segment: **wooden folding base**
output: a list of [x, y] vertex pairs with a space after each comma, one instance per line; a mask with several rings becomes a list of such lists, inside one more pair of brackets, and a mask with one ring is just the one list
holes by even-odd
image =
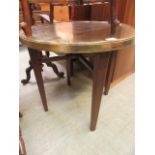
[[[108, 67], [110, 55], [111, 53], [109, 52], [107, 53], [103, 53], [95, 54], [94, 60], [93, 75], [93, 81], [92, 98], [92, 102], [91, 115], [91, 119], [90, 130], [92, 131], [96, 129], [97, 120], [99, 112], [101, 99], [102, 98], [103, 90], [105, 83]], [[39, 51], [32, 49], [29, 48], [29, 52], [31, 60], [30, 61], [33, 68], [39, 91], [44, 109], [46, 111], [48, 111], [48, 109], [46, 97], [45, 92], [44, 85], [42, 77], [42, 53]], [[71, 62], [69, 61], [68, 61], [69, 63]]]

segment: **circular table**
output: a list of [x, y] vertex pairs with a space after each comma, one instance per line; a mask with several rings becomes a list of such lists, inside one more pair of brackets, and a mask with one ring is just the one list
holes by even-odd
[[[45, 93], [41, 72], [42, 68], [41, 64], [44, 62], [50, 61], [55, 58], [42, 58], [40, 51], [44, 50], [47, 51], [53, 51], [56, 53], [60, 53], [72, 55], [79, 54], [79, 55], [84, 54], [93, 55], [94, 59], [93, 72], [93, 84], [92, 99], [91, 122], [90, 129], [95, 131], [98, 116], [103, 89], [107, 73], [109, 61], [113, 61], [111, 58], [116, 51], [131, 45], [134, 44], [134, 30], [131, 26], [124, 24], [120, 23], [115, 29], [114, 33], [111, 35], [111, 27], [108, 22], [98, 21], [74, 21], [72, 22], [59, 22], [52, 24], [40, 24], [32, 26], [32, 36], [30, 37], [26, 36], [22, 30], [20, 32], [20, 42], [27, 46], [29, 50], [31, 60], [31, 64], [33, 67], [40, 94], [45, 111], [49, 110], [48, 109]], [[54, 59], [56, 60], [60, 60], [61, 56]]]
[[53, 24], [43, 24], [32, 26], [32, 32], [33, 36], [31, 37], [27, 37], [23, 34], [25, 33], [20, 32], [20, 41], [24, 44], [31, 48], [50, 51], [52, 50], [56, 52], [63, 53], [71, 53], [75, 54], [84, 53], [94, 53], [111, 51], [120, 49], [132, 44], [134, 41], [134, 30], [132, 27], [125, 24], [120, 24], [120, 25], [116, 27], [116, 31], [112, 36], [110, 33], [110, 25], [108, 22], [90, 21], [75, 21], [73, 22], [60, 22]]

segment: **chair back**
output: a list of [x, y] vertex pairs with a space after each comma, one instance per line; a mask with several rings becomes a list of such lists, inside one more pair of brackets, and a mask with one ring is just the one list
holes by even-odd
[[109, 21], [111, 25], [111, 31], [113, 32], [117, 23], [116, 10], [116, 0], [21, 0], [21, 4], [23, 15], [24, 22], [26, 23], [24, 29], [27, 36], [31, 36], [32, 35], [31, 26], [34, 23], [32, 17], [32, 12], [30, 9], [30, 4], [41, 3], [48, 3], [50, 6], [50, 22], [53, 23], [54, 17], [54, 6], [69, 6], [69, 12], [70, 18], [71, 20], [75, 20], [75, 16], [76, 12], [75, 13], [75, 8], [77, 8], [77, 9], [83, 6], [84, 6], [87, 7], [87, 16], [88, 18], [85, 20], [89, 20], [90, 18], [91, 11], [90, 7], [89, 7], [86, 6], [91, 6], [95, 4], [100, 4], [109, 3], [110, 8], [110, 17]]

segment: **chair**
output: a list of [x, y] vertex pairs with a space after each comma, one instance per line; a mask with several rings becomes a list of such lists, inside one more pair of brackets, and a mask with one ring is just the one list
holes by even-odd
[[[29, 0], [28, 6], [30, 11], [30, 24], [33, 25], [35, 24], [35, 19], [33, 17], [33, 9], [35, 6], [35, 4], [44, 3], [48, 3], [49, 5], [50, 1], [51, 0]], [[56, 65], [52, 62], [50, 62], [46, 63], [47, 66], [52, 68], [55, 73], [59, 78], [63, 78], [64, 77], [64, 73], [63, 72], [59, 72], [59, 71]], [[26, 79], [21, 80], [22, 84], [24, 85], [28, 83], [31, 77], [31, 74], [30, 73], [33, 68], [29, 61], [30, 66], [26, 69]], [[40, 19], [43, 24], [42, 17], [44, 17], [44, 20], [48, 18], [48, 16], [44, 14], [40, 14], [39, 17], [40, 15]], [[50, 56], [50, 52], [49, 51], [45, 51], [45, 57], [49, 57]], [[50, 12], [52, 12], [51, 10]]]
[[[101, 101], [103, 88], [106, 80], [108, 68], [109, 64], [113, 64], [108, 62], [113, 61], [111, 58], [117, 50], [127, 47], [134, 43], [134, 29], [126, 24], [118, 24], [115, 14], [114, 0], [89, 0], [78, 1], [78, 2], [74, 0], [70, 1], [65, 1], [61, 2], [54, 0], [50, 2], [51, 8], [55, 5], [69, 5], [75, 6], [88, 5], [92, 5], [99, 2], [103, 3], [107, 2], [111, 4], [110, 6], [111, 14], [109, 22], [93, 21], [83, 21], [61, 22], [44, 25], [44, 24], [32, 26], [31, 23], [31, 18], [27, 0], [21, 0], [22, 4], [23, 11], [25, 23], [21, 26], [24, 31], [20, 31], [20, 41], [28, 47], [29, 52], [31, 60], [30, 62], [33, 68], [42, 102], [45, 111], [48, 111], [48, 109], [46, 97], [43, 82], [41, 71], [42, 71], [42, 63], [45, 63], [53, 61], [57, 61], [66, 59], [68, 64], [68, 74], [70, 74], [70, 60], [76, 56], [80, 57], [86, 67], [88, 67], [93, 74], [92, 104], [91, 113], [91, 120], [90, 129], [95, 131]], [[43, 56], [41, 52], [42, 50], [49, 51], [54, 51], [58, 53], [63, 53], [64, 55], [53, 57], [47, 57]], [[88, 55], [94, 57], [94, 66], [92, 67], [89, 63], [83, 56]], [[53, 17], [51, 16], [50, 22], [53, 22]]]
[[[117, 24], [119, 24], [119, 22], [116, 17], [116, 1], [114, 0], [78, 0], [80, 1], [72, 0], [66, 0], [62, 1], [62, 2], [58, 0], [54, 0], [53, 3], [55, 5], [66, 5], [73, 4], [69, 6], [69, 19], [72, 20], [91, 20], [91, 5], [94, 4], [99, 4], [106, 3], [104, 2], [110, 3], [110, 17], [109, 21], [111, 22], [112, 28], [111, 26], [111, 31], [115, 30], [114, 29], [113, 27]], [[34, 4], [44, 3], [48, 3], [50, 6], [50, 11], [49, 15], [47, 14], [40, 14], [40, 20], [43, 24], [44, 22], [51, 23], [52, 23], [54, 19], [54, 15], [53, 17], [54, 11], [53, 12], [54, 9], [52, 3], [50, 5], [50, 0], [29, 0], [29, 6], [31, 23], [32, 25], [35, 24], [35, 21], [32, 15], [33, 14], [33, 10]], [[78, 57], [74, 56], [75, 57], [71, 59], [67, 59], [67, 68], [66, 66], [67, 74], [67, 84], [70, 85], [71, 83], [71, 77], [73, 74], [73, 65], [75, 60], [78, 60], [89, 69], [93, 67], [91, 63], [84, 57], [82, 56]], [[107, 95], [109, 91], [110, 87], [110, 85], [114, 71], [114, 65], [116, 58], [116, 54], [115, 56], [111, 56], [114, 61], [112, 61], [113, 63], [111, 64], [110, 62], [108, 72], [105, 85], [105, 89], [104, 94]], [[58, 70], [55, 64], [51, 62], [45, 65], [49, 66], [47, 67], [52, 67], [57, 76], [60, 78], [64, 77], [64, 73], [58, 71]], [[21, 82], [26, 85], [29, 81], [31, 76], [30, 75], [31, 70], [33, 69], [31, 65], [26, 70], [26, 72], [27, 78], [22, 80]], [[79, 10], [78, 12], [76, 11], [82, 8], [83, 6], [84, 10], [85, 16], [84, 14], [83, 14], [78, 17], [79, 13]], [[46, 55], [48, 58], [50, 55], [49, 51], [45, 51]]]
[[[41, 23], [49, 23], [49, 24], [54, 22], [54, 20], [53, 13], [54, 15], [53, 9], [54, 11], [53, 5], [50, 5], [50, 4], [50, 0], [29, 0], [28, 6], [29, 6], [30, 13], [30, 17], [31, 25], [34, 25], [35, 23], [35, 19], [33, 17], [33, 7], [34, 9], [36, 4], [45, 3], [49, 4], [50, 6], [50, 12], [48, 14], [44, 14], [42, 13], [39, 15]], [[73, 73], [73, 61], [78, 59], [76, 58], [76, 56], [75, 58], [70, 60], [71, 59], [67, 59], [67, 64], [66, 62], [67, 66], [66, 68], [67, 72], [67, 84], [70, 85], [71, 83], [70, 77]], [[30, 63], [29, 61], [30, 66], [26, 69], [26, 75], [27, 75], [26, 79], [21, 80], [21, 81], [24, 85], [28, 83], [30, 79], [31, 78], [30, 73], [31, 72], [33, 68]], [[57, 76], [61, 78], [64, 77], [64, 73], [58, 71], [58, 70], [55, 64], [51, 62], [47, 64], [48, 67], [52, 67], [54, 71], [57, 75]], [[75, 13], [72, 13], [72, 9], [73, 8], [69, 7], [69, 18], [70, 20], [74, 20], [74, 16], [73, 18], [72, 15], [73, 14]], [[51, 56], [49, 51], [45, 51], [47, 57]], [[65, 5], [64, 4], [65, 2], [62, 4], [60, 3], [60, 5]], [[59, 2], [58, 4], [56, 5], [59, 5]]]

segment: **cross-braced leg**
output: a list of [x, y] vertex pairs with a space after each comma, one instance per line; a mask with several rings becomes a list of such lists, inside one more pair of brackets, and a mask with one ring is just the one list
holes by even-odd
[[94, 61], [93, 78], [93, 85], [92, 96], [92, 100], [91, 117], [91, 121], [90, 130], [92, 130], [92, 131], [96, 129], [96, 126], [99, 112], [101, 99], [104, 85], [106, 77], [108, 65], [109, 59], [109, 53], [105, 53], [107, 54], [96, 54]]

